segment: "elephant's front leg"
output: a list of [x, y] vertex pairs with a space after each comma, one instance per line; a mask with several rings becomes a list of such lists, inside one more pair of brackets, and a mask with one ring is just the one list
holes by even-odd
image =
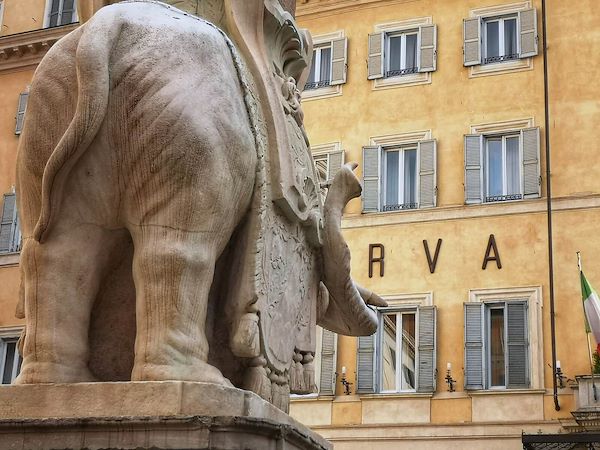
[[175, 380], [200, 381], [231, 385], [215, 367], [207, 364], [208, 346], [205, 329], [208, 295], [212, 281], [217, 253], [214, 236], [210, 233], [183, 231], [157, 225], [141, 225], [131, 229], [135, 248], [133, 266], [134, 281], [136, 286], [137, 332], [135, 348], [135, 362], [131, 380]]

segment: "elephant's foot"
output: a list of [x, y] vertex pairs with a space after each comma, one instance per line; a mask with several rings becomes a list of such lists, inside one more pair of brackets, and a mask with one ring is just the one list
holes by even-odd
[[22, 367], [19, 375], [14, 382], [14, 384], [29, 384], [52, 383], [70, 383], [93, 382], [97, 380], [87, 366], [72, 366], [63, 364], [46, 362], [32, 362], [30, 363], [24, 363]]
[[137, 364], [133, 367], [131, 381], [184, 381], [203, 382], [216, 384], [228, 387], [233, 387], [232, 383], [226, 378], [222, 374], [217, 368], [203, 361], [196, 361], [192, 364], [180, 364], [176, 363], [168, 365], [154, 364], [149, 363]]

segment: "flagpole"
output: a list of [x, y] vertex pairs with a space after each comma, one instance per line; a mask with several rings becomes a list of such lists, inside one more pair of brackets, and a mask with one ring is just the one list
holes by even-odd
[[[588, 349], [589, 360], [591, 373], [592, 386], [594, 401], [598, 401], [595, 383], [594, 371], [593, 358], [592, 354], [590, 336], [590, 332], [586, 330]], [[579, 251], [577, 251], [578, 267], [581, 277], [582, 267], [581, 260], [581, 256]], [[584, 308], [584, 319], [585, 317], [585, 306]]]

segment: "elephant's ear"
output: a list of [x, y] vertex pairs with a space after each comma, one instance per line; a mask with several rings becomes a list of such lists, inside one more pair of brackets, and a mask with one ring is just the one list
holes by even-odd
[[385, 305], [385, 301], [375, 294], [356, 285], [350, 276], [351, 266], [350, 252], [341, 232], [341, 219], [344, 207], [351, 199], [360, 196], [362, 189], [353, 171], [357, 167], [357, 163], [350, 163], [343, 166], [336, 175], [329, 189], [324, 208], [323, 263], [324, 274], [323, 282], [328, 292], [328, 303], [326, 307], [320, 307], [323, 311], [318, 319], [318, 323], [325, 328], [340, 334], [362, 336], [371, 335], [376, 331], [378, 322], [376, 312], [367, 305], [367, 300], [374, 305]]

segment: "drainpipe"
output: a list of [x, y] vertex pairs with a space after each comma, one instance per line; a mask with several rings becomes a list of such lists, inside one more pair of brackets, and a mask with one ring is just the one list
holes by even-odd
[[550, 299], [550, 314], [551, 336], [553, 394], [555, 410], [559, 412], [560, 408], [558, 397], [558, 390], [556, 376], [556, 338], [555, 315], [554, 277], [553, 256], [552, 212], [551, 177], [550, 144], [550, 139], [549, 98], [548, 67], [547, 42], [546, 5], [546, 0], [542, 0], [542, 16], [543, 38], [542, 44], [543, 50], [544, 76], [544, 95], [545, 117], [545, 139], [546, 181], [547, 207], [548, 258], [548, 268]]

